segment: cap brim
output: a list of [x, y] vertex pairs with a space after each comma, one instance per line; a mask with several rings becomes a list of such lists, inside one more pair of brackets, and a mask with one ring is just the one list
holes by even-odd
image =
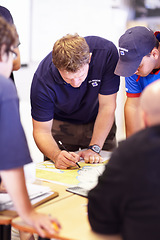
[[126, 62], [122, 61], [119, 59], [114, 73], [119, 76], [128, 77], [132, 76], [137, 70], [140, 64], [142, 59], [141, 59], [134, 61], [130, 62]]

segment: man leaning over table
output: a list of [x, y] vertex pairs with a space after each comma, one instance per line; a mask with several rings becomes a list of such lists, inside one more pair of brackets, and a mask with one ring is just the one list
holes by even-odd
[[140, 98], [140, 112], [141, 126], [142, 130], [129, 137], [124, 141], [120, 143], [118, 147], [113, 153], [107, 165], [103, 174], [99, 178], [98, 185], [90, 191], [88, 196], [89, 200], [88, 211], [89, 220], [92, 228], [95, 232], [103, 234], [120, 234], [124, 240], [156, 240], [160, 239], [160, 158], [160, 80], [157, 80], [147, 86], [143, 91]]
[[125, 79], [126, 87], [127, 99], [125, 105], [125, 114], [126, 136], [128, 137], [140, 129], [140, 120], [138, 119], [139, 97], [144, 88], [149, 84], [154, 81], [160, 78], [160, 48], [159, 44], [160, 38], [160, 32], [154, 32], [150, 29], [146, 27], [140, 26], [135, 26], [137, 27], [130, 28], [120, 37], [119, 42], [119, 53], [120, 57], [115, 70], [115, 74], [126, 77]]
[[[120, 80], [114, 73], [115, 67], [118, 60], [118, 52], [115, 46], [112, 42], [100, 37], [95, 36], [81, 37], [77, 34], [73, 35], [68, 34], [55, 42], [52, 53], [51, 52], [43, 59], [34, 75], [31, 90], [31, 100], [33, 124], [33, 134], [36, 143], [41, 152], [54, 162], [57, 168], [67, 168], [71, 166], [76, 166], [76, 162], [82, 157], [86, 163], [99, 163], [102, 159], [99, 154], [101, 149], [108, 150], [113, 150], [116, 146], [116, 138], [115, 140], [116, 127], [114, 121], [114, 117], [116, 105], [116, 98]], [[58, 140], [63, 143], [69, 152], [60, 149], [58, 145]], [[73, 153], [80, 148], [87, 148], [87, 150], [82, 151], [78, 154]]]

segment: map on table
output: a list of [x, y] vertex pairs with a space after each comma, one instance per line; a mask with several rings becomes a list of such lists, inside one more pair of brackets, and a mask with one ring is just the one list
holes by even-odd
[[54, 163], [50, 161], [46, 161], [39, 163], [36, 164], [36, 178], [38, 178], [44, 180], [48, 180], [48, 181], [60, 184], [67, 186], [78, 186], [89, 189], [93, 187], [97, 184], [98, 178], [98, 176], [102, 174], [104, 170], [105, 166], [105, 165], [108, 161], [111, 155], [111, 152], [103, 151], [102, 150], [101, 154], [104, 160], [103, 163], [95, 164], [89, 164], [84, 162], [83, 160], [79, 161], [79, 166], [80, 164], [81, 168], [72, 168], [64, 170], [55, 168]]

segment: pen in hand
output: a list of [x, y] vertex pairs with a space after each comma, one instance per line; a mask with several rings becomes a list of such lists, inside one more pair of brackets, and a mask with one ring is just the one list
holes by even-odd
[[[58, 141], [61, 146], [62, 146], [65, 151], [69, 152], [62, 143], [61, 141]], [[76, 162], [76, 165], [80, 168], [81, 168], [79, 164]]]

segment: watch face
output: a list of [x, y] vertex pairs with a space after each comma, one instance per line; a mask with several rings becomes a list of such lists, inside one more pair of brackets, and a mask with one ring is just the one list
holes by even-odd
[[96, 151], [94, 152], [99, 153], [101, 149], [100, 148], [99, 146], [95, 145], [93, 146], [92, 147], [93, 151]]

